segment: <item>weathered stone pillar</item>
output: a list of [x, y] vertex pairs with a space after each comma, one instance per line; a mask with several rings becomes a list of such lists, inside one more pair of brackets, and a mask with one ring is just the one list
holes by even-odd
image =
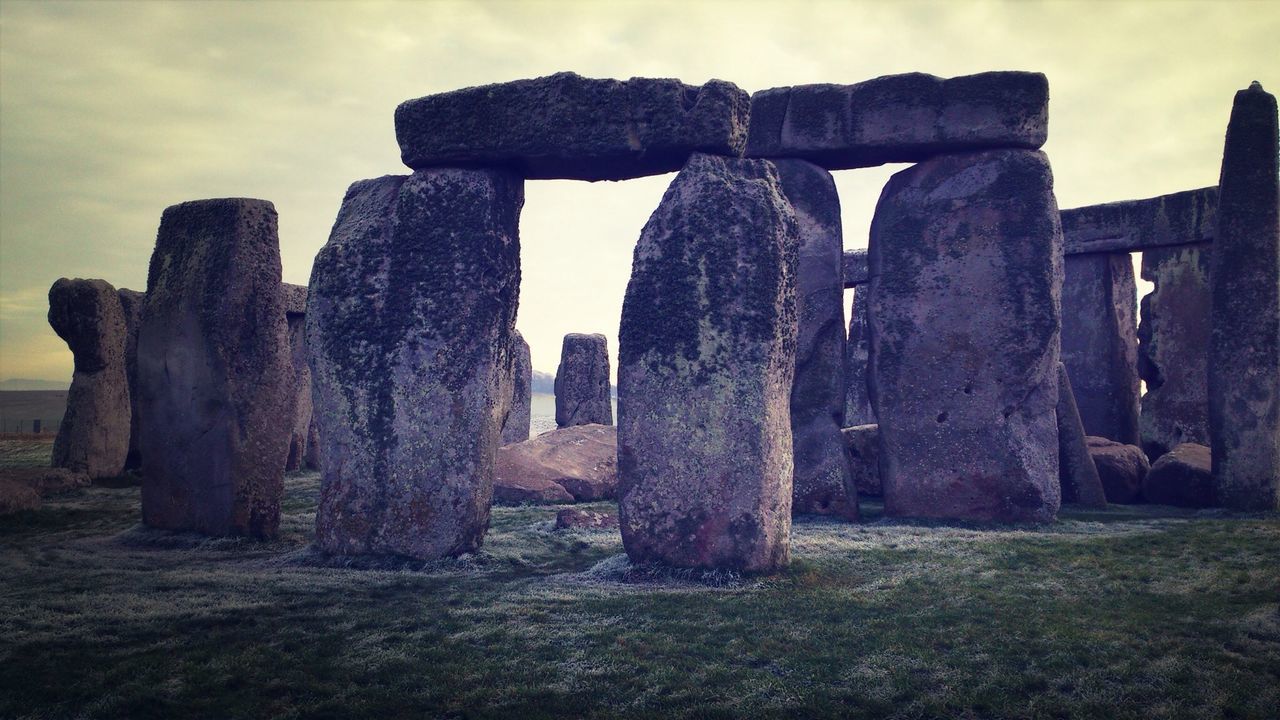
[[291, 419], [291, 432], [285, 466], [286, 472], [302, 469], [307, 451], [313, 406], [311, 384], [311, 375], [308, 363], [305, 333], [305, 318], [308, 287], [285, 283], [282, 287], [289, 338], [291, 367], [291, 391], [293, 395], [293, 413]]
[[1107, 504], [1105, 493], [1097, 468], [1093, 461], [1088, 449], [1086, 437], [1077, 407], [1072, 386], [1065, 365], [1058, 362], [1058, 401], [1056, 409], [1059, 444], [1059, 471], [1062, 503], [1076, 503], [1087, 507], [1104, 508]]
[[845, 382], [845, 341], [843, 315], [843, 251], [839, 200], [831, 173], [803, 160], [774, 160], [784, 195], [795, 212], [799, 234], [796, 310], [798, 321], [794, 382], [791, 395], [791, 416], [794, 467], [792, 512], [826, 514], [858, 519], [857, 496], [845, 492], [850, 480], [850, 467], [840, 431], [844, 424]]
[[869, 286], [864, 284], [854, 286], [849, 319], [845, 369], [846, 393], [844, 425], [850, 427], [876, 423], [869, 396], [867, 372], [869, 359], [870, 337], [868, 324]]
[[137, 385], [137, 339], [142, 317], [142, 313], [145, 293], [121, 288], [118, 293], [124, 315], [127, 331], [125, 346], [125, 362], [130, 396], [131, 416], [129, 446], [124, 469], [136, 469], [141, 467], [141, 459], [139, 447], [140, 435], [138, 428], [139, 416], [138, 406], [139, 392]]
[[523, 179], [509, 171], [438, 168], [354, 183], [348, 190], [327, 244], [319, 251], [313, 266], [306, 319], [317, 427], [321, 438], [322, 486], [317, 518], [317, 545], [325, 552], [340, 554], [386, 554], [428, 559], [465, 553], [480, 547], [489, 519], [495, 456], [511, 398], [510, 359], [519, 285], [518, 219], [523, 200]]
[[790, 414], [796, 343], [795, 290], [797, 230], [794, 212], [783, 195], [777, 172], [771, 163], [696, 154], [677, 175], [645, 227], [636, 248], [620, 324], [619, 425], [620, 526], [625, 549], [634, 562], [659, 561], [682, 567], [729, 568], [749, 572], [769, 572], [788, 564], [793, 465]]
[[1208, 364], [1209, 413], [1214, 485], [1218, 503], [1229, 508], [1255, 510], [1280, 510], [1280, 178], [1276, 99], [1256, 83], [1236, 94], [1227, 132], [1219, 188], [1218, 230], [1212, 254], [1212, 328]]
[[1008, 521], [1046, 521], [1054, 519], [1060, 503], [1056, 414], [1062, 239], [1049, 162], [1043, 153], [1023, 149], [937, 157], [894, 175], [882, 192], [871, 227], [870, 255], [871, 397], [879, 423], [882, 480], [887, 515]]
[[105, 281], [61, 278], [49, 290], [48, 321], [56, 333], [66, 341], [74, 356], [74, 371], [66, 408], [53, 448], [53, 466], [85, 473], [91, 478], [115, 478], [123, 471], [129, 446], [131, 410], [125, 356], [127, 328], [123, 310], [116, 289]]
[[529, 440], [531, 423], [531, 392], [532, 372], [530, 347], [519, 331], [513, 331], [512, 369], [512, 396], [510, 409], [502, 424], [502, 445]]
[[1137, 370], [1136, 285], [1129, 253], [1101, 253], [1066, 256], [1062, 293], [1062, 359], [1071, 377], [1080, 414], [1086, 433], [1133, 445], [1138, 443], [1140, 385]]
[[151, 261], [138, 348], [139, 405], [143, 472], [142, 513], [145, 524], [164, 529], [270, 538], [277, 534], [291, 406], [289, 348], [281, 285], [281, 271], [276, 212], [271, 203], [261, 200], [233, 198], [182, 203], [165, 209]]
[[557, 426], [562, 427], [590, 424], [613, 425], [612, 403], [610, 396], [610, 365], [605, 335], [570, 333], [563, 338], [561, 359], [554, 382]]

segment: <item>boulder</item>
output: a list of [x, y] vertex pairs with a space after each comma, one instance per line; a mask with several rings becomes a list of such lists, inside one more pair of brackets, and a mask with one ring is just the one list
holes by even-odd
[[545, 504], [571, 503], [576, 499], [560, 484], [544, 477], [530, 476], [514, 473], [509, 475], [496, 475], [493, 493], [493, 503], [504, 505]]
[[308, 363], [305, 330], [305, 318], [307, 287], [285, 283], [282, 287], [289, 340], [291, 368], [291, 381], [290, 390], [293, 396], [293, 411], [291, 419], [291, 431], [285, 466], [285, 471], [296, 471], [303, 468], [307, 451], [313, 406], [311, 391], [311, 375]]
[[526, 441], [505, 446], [497, 452], [495, 476], [497, 487], [537, 488], [537, 492], [560, 502], [559, 494], [541, 484], [545, 481], [561, 487], [571, 495], [566, 500], [591, 501], [617, 498], [617, 428], [600, 424], [590, 424], [559, 429], [545, 433]]
[[879, 467], [880, 457], [878, 424], [864, 424], [843, 429], [842, 434], [851, 467], [851, 484], [847, 491], [851, 494], [878, 497], [883, 494]]
[[1143, 483], [1143, 496], [1148, 502], [1183, 507], [1201, 508], [1212, 507], [1214, 503], [1211, 450], [1208, 446], [1192, 443], [1182, 443], [1162, 455], [1151, 465]]
[[510, 368], [520, 278], [518, 224], [523, 198], [523, 179], [504, 170], [439, 169], [357, 182], [348, 190], [328, 241], [314, 260], [306, 318], [316, 421], [321, 442], [321, 495], [316, 520], [316, 543], [323, 552], [340, 555], [394, 555], [426, 560], [472, 552], [480, 546], [489, 522], [495, 459], [512, 394]]
[[131, 417], [131, 408], [126, 356], [128, 328], [117, 290], [105, 281], [61, 278], [49, 290], [48, 321], [56, 333], [67, 343], [73, 354], [74, 370], [65, 410], [53, 448], [52, 466], [87, 473], [92, 478], [116, 477], [122, 473], [129, 450]]
[[0, 515], [16, 512], [39, 509], [41, 502], [41, 498], [39, 493], [27, 483], [5, 478], [0, 478]]
[[1003, 150], [935, 158], [893, 175], [883, 191], [872, 222], [869, 249], [871, 307], [870, 395], [879, 426], [882, 481], [887, 515], [989, 521], [1052, 521], [1060, 505], [1057, 422], [1061, 234], [1047, 156], [1029, 150]]
[[870, 340], [868, 311], [869, 301], [869, 288], [866, 284], [854, 287], [848, 329], [845, 370], [846, 392], [844, 415], [844, 424], [849, 427], [876, 423], [870, 400], [867, 374], [869, 362]]
[[554, 383], [556, 414], [556, 422], [560, 428], [590, 424], [613, 425], [613, 414], [610, 393], [610, 365], [605, 335], [571, 333], [564, 336], [561, 357]]
[[63, 468], [33, 467], [0, 467], [0, 482], [16, 483], [30, 488], [40, 497], [55, 495], [72, 491], [89, 486], [92, 482], [87, 474]]
[[511, 366], [512, 397], [509, 411], [502, 424], [502, 441], [504, 445], [525, 441], [530, 438], [531, 418], [532, 370], [530, 347], [518, 330], [513, 335], [512, 368]]
[[187, 202], [165, 209], [151, 260], [137, 352], [142, 466], [142, 517], [145, 524], [161, 529], [270, 539], [277, 535], [283, 476], [293, 402], [288, 336], [281, 287], [281, 266], [275, 206], [264, 200], [233, 198]]
[[820, 84], [773, 88], [752, 95], [750, 125], [746, 149], [746, 157], [789, 157], [806, 159], [830, 170], [922, 161], [938, 155], [996, 148], [1039, 148], [1047, 139], [1048, 109], [1048, 83], [1044, 74], [1024, 72], [990, 72], [947, 79], [920, 73], [884, 76], [853, 85]]
[[145, 299], [145, 293], [123, 288], [118, 293], [126, 325], [125, 358], [126, 374], [129, 387], [131, 412], [129, 444], [124, 469], [137, 469], [141, 467], [141, 461], [139, 445], [140, 441], [138, 401], [139, 393], [137, 386], [137, 339], [142, 317], [143, 304]]
[[767, 161], [738, 160], [699, 154], [692, 157], [673, 181], [642, 232], [635, 253], [621, 318], [619, 369], [619, 517], [624, 547], [632, 562], [660, 562], [678, 567], [731, 569], [751, 573], [774, 571], [788, 564], [793, 471], [790, 402], [796, 347], [795, 283], [798, 237], [795, 213], [784, 196], [776, 169]]
[[1126, 504], [1140, 501], [1143, 482], [1150, 468], [1147, 458], [1139, 447], [1116, 442], [1108, 439], [1094, 436], [1086, 436], [1086, 442], [1089, 453], [1094, 462], [1108, 502]]
[[565, 508], [558, 511], [554, 528], [558, 530], [567, 529], [615, 529], [619, 526], [617, 514], [608, 512], [598, 512], [574, 508]]
[[695, 151], [740, 157], [746, 139], [750, 102], [747, 94], [732, 84], [715, 79], [702, 86], [691, 86], [672, 79], [633, 78], [627, 81], [585, 78], [569, 71], [544, 77], [468, 88], [406, 101], [395, 110], [395, 126], [403, 163], [416, 170], [436, 166], [505, 166], [529, 179], [619, 180], [676, 171]]
[[1064, 364], [1059, 362], [1057, 366], [1059, 394], [1056, 415], [1058, 426], [1059, 454], [1059, 472], [1062, 502], [1079, 504], [1087, 507], [1106, 508], [1106, 495], [1095, 464], [1088, 451], [1086, 436], [1077, 407], [1072, 386]]

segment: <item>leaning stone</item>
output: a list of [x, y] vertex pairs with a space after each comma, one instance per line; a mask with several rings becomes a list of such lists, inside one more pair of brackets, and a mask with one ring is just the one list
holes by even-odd
[[1152, 464], [1143, 484], [1143, 496], [1148, 502], [1182, 507], [1205, 508], [1214, 506], [1211, 451], [1209, 447], [1192, 443], [1183, 443], [1164, 454]]
[[616, 514], [607, 512], [597, 512], [575, 508], [565, 508], [558, 511], [555, 524], [555, 530], [570, 529], [618, 529], [618, 518]]
[[564, 336], [561, 359], [554, 382], [557, 425], [562, 428], [588, 424], [613, 425], [612, 404], [610, 394], [610, 370], [607, 341], [604, 335], [571, 333]]
[[49, 290], [48, 321], [57, 334], [66, 341], [74, 356], [74, 371], [65, 411], [53, 448], [53, 466], [86, 473], [93, 478], [116, 477], [122, 473], [129, 450], [131, 414], [126, 358], [128, 328], [117, 290], [105, 281], [61, 278]]
[[396, 108], [395, 125], [403, 162], [413, 169], [453, 165], [506, 166], [530, 179], [619, 180], [676, 171], [695, 151], [740, 157], [746, 138], [750, 102], [747, 94], [732, 84], [715, 79], [702, 86], [691, 86], [672, 79], [633, 78], [627, 81], [585, 78], [569, 71], [540, 78], [473, 87], [407, 101]]
[[291, 365], [291, 391], [293, 395], [293, 412], [291, 420], [291, 432], [285, 467], [286, 471], [296, 471], [302, 469], [305, 460], [313, 407], [311, 391], [311, 372], [308, 364], [305, 331], [306, 300], [308, 292], [307, 285], [282, 284], [282, 290], [289, 338]]
[[1036, 151], [1004, 150], [936, 158], [893, 175], [882, 193], [872, 223], [870, 250], [871, 339], [870, 394], [879, 425], [882, 481], [887, 515], [994, 521], [1051, 521], [1060, 505], [1057, 426], [1056, 422], [1061, 238], [1050, 167], [1045, 155]]
[[868, 310], [869, 302], [869, 287], [862, 285], [854, 289], [850, 312], [846, 350], [845, 374], [846, 388], [844, 415], [844, 425], [851, 426], [874, 424], [875, 415], [871, 405], [868, 386], [868, 373], [870, 345]]
[[1116, 202], [1063, 210], [1061, 214], [1064, 238], [1064, 252], [1068, 255], [1088, 253], [1146, 252], [1150, 250], [1187, 244], [1212, 242], [1217, 228], [1218, 187], [1214, 186], [1170, 194], [1147, 199]]
[[1125, 504], [1138, 502], [1141, 496], [1142, 485], [1150, 466], [1146, 456], [1139, 447], [1116, 442], [1103, 437], [1087, 436], [1086, 441], [1088, 451], [1096, 466], [1108, 502]]
[[342, 555], [372, 554], [431, 559], [471, 552], [480, 546], [489, 521], [495, 458], [511, 397], [510, 358], [519, 286], [518, 218], [523, 201], [523, 180], [513, 173], [496, 170], [439, 169], [357, 182], [348, 190], [329, 239], [314, 261], [306, 319], [322, 468], [321, 495], [316, 522], [317, 545], [324, 552]]
[[842, 429], [842, 433], [851, 466], [851, 485], [847, 488], [847, 492], [867, 496], [880, 497], [883, 493], [879, 469], [880, 457], [878, 424], [865, 424]]
[[788, 564], [793, 472], [789, 406], [794, 369], [796, 333], [795, 290], [797, 231], [794, 212], [782, 193], [777, 172], [771, 163], [695, 155], [673, 181], [637, 243], [620, 326], [619, 399], [620, 522], [624, 546], [633, 563], [660, 561], [675, 566], [770, 572]]
[[1044, 74], [1024, 72], [989, 72], [947, 79], [920, 73], [885, 76], [853, 85], [818, 84], [776, 88], [755, 93], [751, 99], [751, 118], [746, 157], [789, 157], [806, 159], [831, 170], [873, 166], [894, 162], [917, 162], [943, 154], [998, 148], [1038, 149], [1047, 140], [1048, 84]]
[[553, 430], [526, 441], [505, 446], [497, 452], [495, 476], [498, 486], [529, 486], [536, 482], [547, 481], [564, 488], [571, 496], [569, 500], [588, 501], [617, 499], [617, 430], [613, 427], [600, 424], [588, 424]]
[[1057, 365], [1059, 395], [1056, 411], [1059, 445], [1059, 475], [1063, 503], [1073, 503], [1096, 508], [1106, 508], [1106, 496], [1096, 466], [1091, 457], [1085, 440], [1086, 436], [1074, 397], [1074, 392], [1064, 364], [1059, 361]]
[[137, 353], [142, 465], [142, 514], [145, 524], [162, 529], [269, 538], [277, 534], [292, 400], [288, 336], [281, 289], [281, 271], [276, 210], [268, 201], [233, 198], [182, 203], [164, 210], [151, 263]]
[[1241, 510], [1280, 510], [1280, 178], [1276, 99], [1256, 83], [1236, 94], [1227, 133], [1220, 182], [1218, 229], [1212, 255], [1212, 330], [1208, 360], [1209, 418], [1216, 500], [1224, 507]]
[[512, 365], [511, 369], [512, 397], [510, 409], [502, 424], [502, 441], [503, 445], [530, 440], [531, 414], [532, 373], [530, 347], [518, 330], [513, 335]]
[[139, 445], [140, 441], [138, 401], [139, 395], [137, 384], [137, 339], [142, 317], [143, 304], [145, 300], [145, 293], [122, 288], [117, 291], [124, 315], [126, 327], [125, 356], [126, 374], [129, 387], [131, 415], [129, 445], [125, 463], [125, 469], [136, 469], [141, 467], [141, 461]]
[[808, 513], [840, 516], [852, 520], [858, 519], [857, 495], [846, 495], [850, 472], [840, 431], [844, 423], [845, 387], [845, 335], [843, 317], [842, 237], [839, 199], [831, 173], [799, 159], [774, 161], [784, 195], [794, 209], [799, 233], [796, 313], [798, 320], [794, 382], [791, 395], [791, 416], [794, 468], [792, 514]]

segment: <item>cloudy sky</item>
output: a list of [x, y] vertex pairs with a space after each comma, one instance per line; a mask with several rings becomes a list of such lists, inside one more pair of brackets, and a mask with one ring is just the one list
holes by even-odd
[[[1051, 91], [1049, 152], [1061, 208], [1147, 196], [1216, 184], [1232, 95], [1256, 78], [1274, 93], [1280, 86], [1280, 2], [763, 2], [288, 2], [36, 2], [1, 0], [0, 5], [0, 378], [69, 379], [72, 356], [46, 323], [48, 287], [60, 276], [104, 278], [117, 286], [142, 289], [160, 215], [167, 205], [196, 198], [246, 196], [270, 199], [278, 209], [285, 281], [306, 284], [313, 256], [326, 240], [345, 188], [354, 180], [406, 171], [400, 164], [393, 126], [393, 109], [405, 99], [462, 87], [572, 70], [591, 77], [677, 77], [691, 84], [726, 78], [748, 91], [813, 82], [852, 83], [886, 74], [915, 71], [951, 76], [1003, 68], [1046, 72]], [[521, 225], [524, 275], [518, 325], [531, 343], [535, 369], [554, 371], [565, 332], [605, 332], [616, 359], [616, 334], [633, 244], [670, 176], [615, 183], [529, 182]], [[843, 204], [846, 248], [863, 247], [878, 191], [894, 167], [836, 173]]]

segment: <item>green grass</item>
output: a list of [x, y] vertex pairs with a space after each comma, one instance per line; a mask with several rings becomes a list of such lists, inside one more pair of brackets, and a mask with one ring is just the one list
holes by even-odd
[[718, 576], [710, 583], [628, 567], [616, 531], [553, 532], [554, 507], [497, 508], [483, 551], [461, 559], [428, 564], [336, 566], [308, 550], [318, 477], [304, 474], [289, 477], [282, 539], [272, 543], [166, 535], [138, 527], [138, 489], [92, 488], [0, 522], [0, 718], [488, 717], [1047, 717], [1273, 717], [1280, 703], [1280, 520], [1275, 516], [1230, 516], [1137, 506], [1102, 512], [1066, 512], [1054, 526], [1009, 529], [879, 521], [877, 506], [868, 507], [869, 523], [801, 522], [794, 527], [792, 568], [767, 580]]

